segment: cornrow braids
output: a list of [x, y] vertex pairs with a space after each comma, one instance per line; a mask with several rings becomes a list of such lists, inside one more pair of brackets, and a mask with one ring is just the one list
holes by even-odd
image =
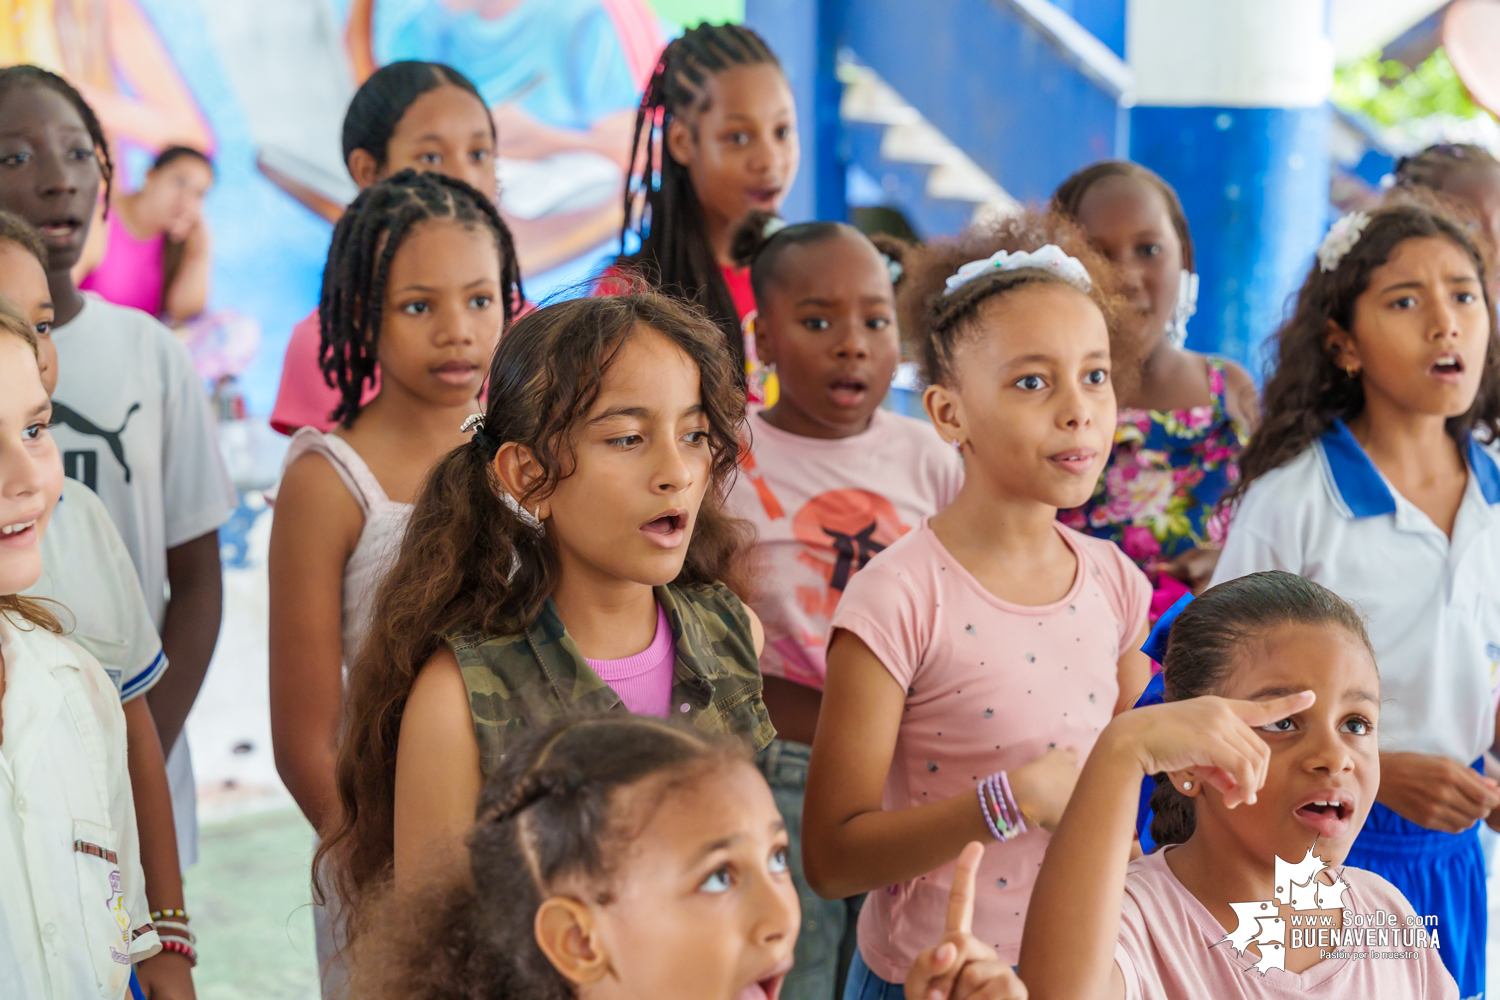
[[1441, 143], [1427, 147], [1416, 153], [1401, 157], [1394, 166], [1393, 175], [1397, 187], [1423, 187], [1441, 191], [1452, 172], [1463, 169], [1500, 169], [1500, 161], [1484, 147], [1473, 144]]
[[436, 173], [406, 169], [360, 193], [336, 225], [324, 273], [319, 310], [321, 339], [319, 361], [326, 383], [339, 390], [341, 399], [331, 418], [348, 428], [360, 412], [364, 387], [374, 382], [389, 266], [406, 235], [419, 223], [448, 218], [470, 227], [487, 226], [494, 235], [501, 259], [501, 301], [504, 324], [507, 328], [525, 300], [512, 235], [491, 199], [462, 181]]
[[[705, 22], [689, 29], [665, 48], [646, 87], [638, 110], [624, 192], [624, 221], [621, 234], [621, 267], [636, 271], [667, 295], [696, 302], [722, 331], [738, 372], [744, 372], [744, 347], [738, 313], [708, 240], [706, 219], [686, 168], [676, 161], [664, 145], [668, 127], [678, 115], [707, 108], [706, 84], [713, 75], [736, 66], [767, 65], [781, 67], [776, 56], [754, 30], [735, 24], [717, 25]], [[638, 253], [625, 256], [626, 237], [633, 232], [641, 239]]]
[[0, 68], [0, 98], [10, 91], [25, 86], [42, 86], [56, 92], [69, 102], [83, 121], [99, 159], [101, 175], [104, 186], [104, 206], [107, 215], [112, 187], [114, 167], [107, 139], [97, 116], [80, 92], [60, 75], [34, 65], [15, 65]]
[[1190, 272], [1195, 270], [1193, 242], [1187, 220], [1179, 198], [1173, 187], [1152, 170], [1131, 161], [1107, 160], [1094, 163], [1076, 172], [1062, 182], [1053, 194], [1051, 209], [1071, 219], [1076, 219], [1085, 195], [1094, 184], [1108, 177], [1127, 177], [1142, 181], [1156, 189], [1163, 199], [1181, 247], [1183, 267]]

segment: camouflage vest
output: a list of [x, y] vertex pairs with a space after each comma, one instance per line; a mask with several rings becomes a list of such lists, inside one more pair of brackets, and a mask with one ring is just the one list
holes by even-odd
[[[550, 598], [533, 624], [523, 633], [501, 636], [462, 632], [445, 636], [458, 661], [469, 696], [483, 774], [488, 775], [503, 758], [509, 746], [527, 726], [543, 724], [567, 712], [627, 711], [619, 696], [593, 671], [564, 627]], [[655, 587], [655, 598], [666, 611], [673, 632], [676, 652], [670, 716], [699, 730], [737, 734], [759, 751], [773, 740], [775, 732], [762, 699], [762, 682], [745, 605], [721, 584]]]

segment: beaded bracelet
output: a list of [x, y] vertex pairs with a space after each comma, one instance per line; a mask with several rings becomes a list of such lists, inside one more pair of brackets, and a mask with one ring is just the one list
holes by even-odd
[[1027, 827], [1011, 792], [1006, 774], [1002, 771], [979, 780], [977, 790], [982, 813], [988, 828], [996, 840], [1007, 841], [1026, 833]]
[[184, 921], [190, 920], [186, 911], [182, 909], [165, 909], [163, 910], [154, 910], [150, 912], [151, 919], [155, 922], [164, 919], [178, 918]]
[[192, 966], [196, 967], [197, 955], [193, 946], [182, 939], [169, 936], [161, 939], [161, 945], [164, 952], [172, 952], [184, 955], [189, 961]]
[[153, 922], [160, 938], [169, 935], [186, 939], [191, 944], [196, 944], [196, 938], [186, 923], [168, 920], [161, 920]]

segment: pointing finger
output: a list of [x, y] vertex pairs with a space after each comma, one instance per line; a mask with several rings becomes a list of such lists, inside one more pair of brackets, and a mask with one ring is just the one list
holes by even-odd
[[983, 855], [983, 845], [976, 841], [970, 841], [960, 854], [955, 869], [949, 899], [945, 929], [949, 933], [969, 934], [972, 926], [976, 876], [978, 866]]

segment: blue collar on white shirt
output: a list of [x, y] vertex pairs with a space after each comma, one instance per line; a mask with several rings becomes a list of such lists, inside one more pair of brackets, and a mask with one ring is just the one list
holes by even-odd
[[[1355, 519], [1396, 513], [1395, 497], [1371, 460], [1342, 420], [1335, 420], [1333, 426], [1321, 436], [1320, 442], [1330, 482], [1341, 504], [1351, 517]], [[1488, 453], [1470, 435], [1466, 440], [1466, 459], [1486, 502], [1492, 505], [1500, 504], [1500, 468]]]

